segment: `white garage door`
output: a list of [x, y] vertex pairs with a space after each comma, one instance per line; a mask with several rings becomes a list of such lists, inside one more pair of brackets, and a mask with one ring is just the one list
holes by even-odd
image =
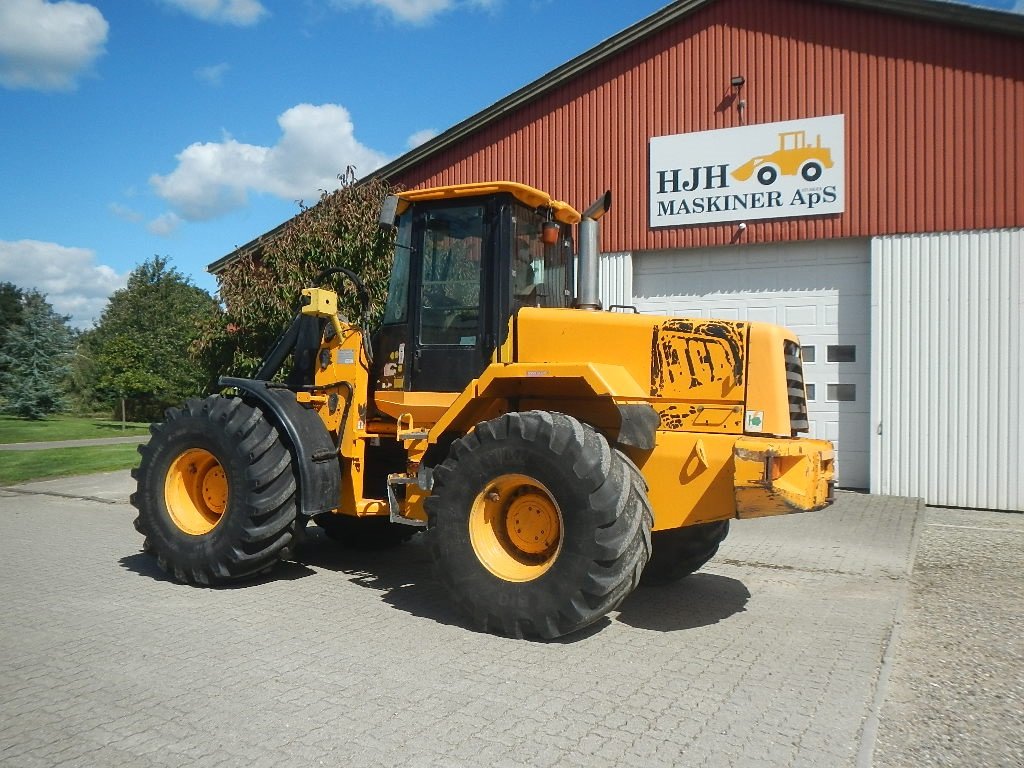
[[830, 439], [837, 447], [837, 480], [845, 488], [867, 488], [869, 484], [870, 334], [870, 246], [867, 240], [839, 240], [819, 242], [639, 253], [634, 255], [633, 300], [640, 312], [769, 322], [789, 327], [798, 334], [803, 345], [811, 436]]

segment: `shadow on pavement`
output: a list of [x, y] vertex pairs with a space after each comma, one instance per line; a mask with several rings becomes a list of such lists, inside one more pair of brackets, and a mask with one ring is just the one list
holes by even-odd
[[[393, 549], [374, 552], [359, 552], [341, 547], [315, 531], [311, 531], [302, 550], [302, 563], [346, 574], [353, 584], [380, 591], [384, 602], [410, 614], [445, 624], [470, 628], [441, 585], [434, 580], [429, 554], [418, 540]], [[682, 631], [715, 624], [743, 611], [751, 595], [746, 586], [738, 579], [707, 573], [697, 573], [671, 585], [638, 588], [621, 605], [617, 621], [638, 628], [664, 632]], [[597, 634], [612, 622], [606, 617], [580, 631], [554, 641], [564, 643], [578, 642]]]
[[[394, 548], [375, 552], [362, 552], [344, 548], [331, 541], [312, 528], [304, 545], [302, 561], [313, 566], [346, 574], [352, 584], [379, 591], [383, 602], [408, 614], [481, 634], [488, 634], [471, 626], [444, 589], [434, 578], [431, 559], [419, 535], [408, 543]], [[526, 642], [549, 642], [572, 644], [589, 638], [611, 623], [606, 616], [576, 633], [550, 641], [527, 639]]]
[[344, 574], [352, 584], [380, 592], [382, 601], [404, 612], [442, 624], [468, 628], [462, 615], [452, 603], [442, 586], [434, 579], [430, 557], [418, 536], [408, 543], [391, 548], [374, 551], [360, 551], [344, 547], [329, 539], [316, 528], [310, 526], [300, 552], [300, 561], [310, 566]]
[[[344, 574], [352, 584], [379, 592], [382, 602], [409, 614], [445, 625], [457, 626], [474, 632], [441, 585], [434, 579], [430, 557], [418, 536], [407, 544], [380, 551], [359, 551], [343, 547], [327, 538], [319, 529], [311, 526], [307, 531], [296, 561], [279, 563], [269, 574], [217, 587], [221, 589], [246, 588], [269, 582], [298, 579], [316, 575], [314, 568]], [[742, 582], [732, 578], [700, 572], [671, 585], [636, 589], [621, 606], [617, 621], [638, 628], [664, 632], [681, 631], [714, 624], [744, 610], [750, 594]], [[175, 582], [159, 566], [155, 558], [142, 552], [120, 558], [119, 564], [128, 571], [160, 581]], [[571, 644], [592, 637], [612, 622], [607, 616], [590, 626], [553, 642]]]
[[156, 558], [149, 555], [143, 552], [138, 553], [122, 557], [118, 562], [121, 567], [138, 575], [151, 578], [157, 581], [174, 582], [158, 565]]
[[634, 591], [625, 601], [620, 610], [618, 621], [637, 628], [666, 632], [681, 631], [715, 624], [745, 610], [746, 603], [752, 595], [743, 583], [733, 578], [707, 573], [697, 573], [670, 585], [642, 587]]
[[[299, 562], [281, 562], [268, 574], [242, 579], [236, 582], [215, 586], [193, 585], [200, 588], [221, 589], [227, 590], [250, 587], [276, 581], [294, 580], [315, 575], [314, 571]], [[148, 577], [154, 580], [172, 583], [180, 583], [160, 568], [155, 557], [143, 552], [122, 557], [118, 562], [121, 567], [140, 576]]]

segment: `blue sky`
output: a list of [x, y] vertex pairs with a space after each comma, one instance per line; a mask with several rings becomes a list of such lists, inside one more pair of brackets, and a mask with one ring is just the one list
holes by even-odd
[[[169, 256], [176, 267], [212, 293], [216, 286], [204, 266], [297, 213], [297, 200], [313, 203], [349, 163], [365, 174], [666, 5], [666, 0], [143, 0], [0, 0], [0, 280], [41, 290], [79, 327], [90, 327], [111, 292], [122, 286], [130, 269], [155, 254]], [[978, 4], [1024, 12], [1024, 0], [989, 0]]]

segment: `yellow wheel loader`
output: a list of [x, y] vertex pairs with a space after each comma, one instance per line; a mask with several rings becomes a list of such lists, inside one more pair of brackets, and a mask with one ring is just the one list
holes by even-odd
[[[291, 554], [310, 520], [339, 541], [366, 548], [389, 546], [424, 531], [439, 579], [476, 628], [511, 636], [553, 638], [584, 628], [615, 608], [642, 581], [667, 582], [693, 572], [714, 555], [734, 519], [822, 509], [832, 501], [833, 451], [830, 443], [797, 436], [808, 428], [799, 343], [789, 330], [765, 324], [602, 311], [598, 300], [597, 226], [612, 201], [606, 193], [583, 214], [527, 185], [499, 182], [409, 191], [387, 199], [381, 225], [395, 229], [394, 264], [382, 324], [371, 332], [338, 315], [336, 291], [324, 287], [328, 274], [302, 293], [301, 311], [251, 379], [221, 378], [229, 394], [191, 400], [155, 427], [136, 474], [137, 528], [162, 568], [181, 582], [214, 585], [263, 573]], [[356, 274], [332, 269], [365, 300], [366, 292]], [[285, 381], [274, 380], [291, 355], [291, 373]]]

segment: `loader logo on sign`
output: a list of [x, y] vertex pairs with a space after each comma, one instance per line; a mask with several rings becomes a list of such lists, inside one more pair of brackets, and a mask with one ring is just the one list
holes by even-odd
[[653, 138], [650, 143], [650, 226], [655, 227], [835, 214], [844, 211], [844, 115], [831, 116]]

